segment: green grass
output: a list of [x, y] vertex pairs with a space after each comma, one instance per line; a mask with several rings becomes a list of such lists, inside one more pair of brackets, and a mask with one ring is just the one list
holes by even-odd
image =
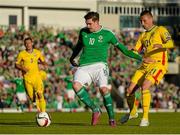
[[[113, 128], [108, 125], [108, 120], [106, 112], [102, 114], [100, 121], [97, 126], [92, 126], [90, 125], [91, 117], [91, 113], [89, 112], [77, 113], [70, 113], [54, 112], [50, 113], [50, 114], [52, 118], [52, 122], [50, 126], [46, 128], [38, 127], [35, 121], [35, 113], [0, 113], [0, 134], [55, 134], [108, 134], [127, 134], [125, 133], [132, 134], [180, 134], [180, 113], [151, 113], [150, 116], [150, 126], [148, 127], [139, 127], [140, 118], [139, 118], [132, 120], [125, 124], [120, 124], [118, 120], [124, 114], [120, 113], [116, 114], [117, 123], [117, 127]], [[140, 114], [141, 118], [142, 114]]]

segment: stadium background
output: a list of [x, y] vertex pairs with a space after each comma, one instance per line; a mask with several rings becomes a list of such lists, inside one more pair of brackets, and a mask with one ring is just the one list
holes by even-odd
[[[17, 72], [14, 66], [15, 59], [19, 51], [23, 49], [23, 40], [25, 36], [32, 36], [36, 47], [41, 49], [45, 55], [50, 66], [48, 72], [48, 78], [45, 83], [45, 97], [47, 101], [47, 108], [51, 111], [80, 111], [86, 108], [78, 101], [76, 97], [72, 100], [67, 98], [67, 78], [69, 78], [73, 69], [69, 62], [69, 57], [71, 56], [72, 50], [77, 41], [79, 29], [85, 26], [83, 16], [89, 11], [96, 11], [100, 13], [100, 20], [102, 25], [111, 29], [116, 33], [120, 41], [127, 45], [134, 45], [138, 36], [143, 30], [139, 24], [138, 18], [140, 13], [143, 9], [147, 9], [151, 10], [155, 18], [156, 23], [167, 27], [171, 34], [175, 42], [175, 48], [169, 51], [169, 71], [168, 73], [158, 87], [152, 87], [152, 102], [151, 104], [152, 110], [158, 111], [164, 109], [167, 111], [179, 111], [180, 105], [180, 55], [179, 51], [180, 41], [180, 0], [133, 0], [129, 1], [125, 0], [37, 0], [39, 1], [31, 0], [1, 0], [0, 3], [0, 80], [0, 104], [1, 112], [13, 111], [17, 111], [16, 107], [17, 97], [15, 93], [15, 84], [11, 82], [11, 79], [16, 76]], [[109, 54], [110, 56], [109, 61], [111, 77], [110, 81], [112, 86], [112, 94], [116, 111], [122, 110], [126, 110], [127, 106], [125, 100], [124, 93], [131, 76], [136, 69], [139, 63], [124, 56], [114, 48], [110, 48]], [[89, 92], [96, 103], [103, 108], [98, 88], [89, 87]], [[33, 111], [33, 108], [29, 107], [28, 100], [25, 107], [27, 111]], [[137, 97], [140, 97], [140, 92], [137, 92]]]

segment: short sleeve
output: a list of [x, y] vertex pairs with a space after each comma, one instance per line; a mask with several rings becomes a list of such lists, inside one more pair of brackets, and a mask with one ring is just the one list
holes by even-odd
[[160, 25], [159, 31], [162, 39], [164, 43], [165, 43], [170, 40], [171, 40], [171, 36], [167, 29], [165, 27], [161, 26]]
[[43, 54], [39, 51], [39, 58], [43, 63], [45, 60], [45, 58]]
[[16, 60], [16, 64], [20, 64], [23, 58], [23, 54], [20, 52], [18, 55]]

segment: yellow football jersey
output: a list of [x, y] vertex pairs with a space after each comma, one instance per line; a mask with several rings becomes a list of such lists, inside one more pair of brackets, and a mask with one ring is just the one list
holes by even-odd
[[44, 57], [39, 50], [35, 49], [34, 48], [32, 53], [29, 53], [25, 50], [21, 51], [18, 55], [17, 59], [16, 64], [21, 64], [26, 68], [28, 69], [28, 72], [24, 74], [24, 77], [33, 75], [34, 74], [39, 74], [38, 60], [40, 59], [43, 62], [45, 60]]
[[[143, 32], [139, 38], [134, 49], [136, 51], [140, 52], [142, 51], [144, 55], [144, 57], [149, 57], [159, 62], [163, 65], [167, 67], [168, 57], [167, 52], [167, 48], [173, 48], [173, 46], [174, 46], [170, 35], [166, 28], [162, 26], [154, 26], [151, 30]], [[158, 48], [153, 48], [153, 44], [154, 45], [156, 44], [160, 44], [164, 47], [163, 48], [156, 49]]]

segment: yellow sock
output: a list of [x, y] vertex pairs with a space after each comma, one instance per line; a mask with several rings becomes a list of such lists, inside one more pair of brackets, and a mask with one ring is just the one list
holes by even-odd
[[40, 108], [41, 112], [46, 112], [46, 102], [43, 96], [39, 101]]
[[135, 115], [137, 111], [137, 107], [135, 103], [135, 93], [132, 94], [128, 96], [127, 97], [127, 101], [130, 111], [130, 115]]
[[131, 117], [132, 116], [136, 114], [137, 110], [136, 100], [135, 99], [132, 110], [130, 112]]
[[150, 106], [151, 96], [150, 90], [143, 90], [142, 93], [142, 99], [143, 113], [143, 119], [147, 119], [148, 121], [148, 115]]
[[41, 113], [42, 112], [46, 112], [46, 103], [44, 97], [43, 97], [39, 100], [39, 105]]
[[36, 107], [39, 112], [40, 110], [40, 106], [39, 99], [36, 99]]

